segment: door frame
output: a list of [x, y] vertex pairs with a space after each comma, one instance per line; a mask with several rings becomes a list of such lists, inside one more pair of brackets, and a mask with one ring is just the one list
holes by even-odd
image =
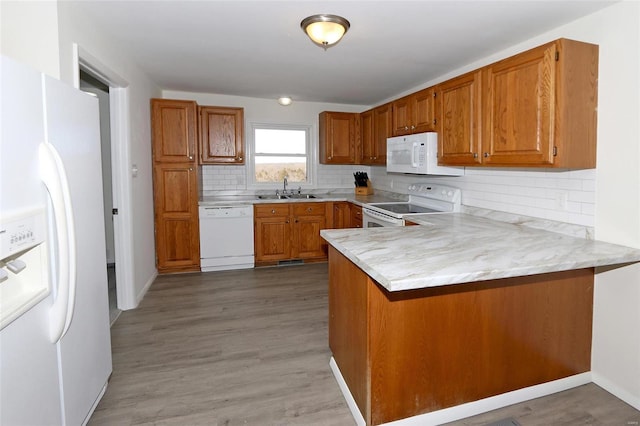
[[73, 43], [73, 81], [74, 87], [79, 88], [80, 80], [80, 68], [85, 69], [104, 82], [109, 86], [111, 141], [113, 202], [118, 209], [118, 214], [114, 216], [114, 237], [116, 272], [116, 289], [118, 309], [123, 310], [133, 309], [137, 306], [134, 288], [134, 269], [133, 260], [134, 256], [132, 204], [132, 177], [129, 170], [130, 154], [129, 83], [106, 65], [78, 44]]

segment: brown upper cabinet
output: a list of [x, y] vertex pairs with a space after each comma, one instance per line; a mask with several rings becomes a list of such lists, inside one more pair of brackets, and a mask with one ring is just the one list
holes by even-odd
[[197, 106], [194, 101], [171, 100], [165, 99], [151, 99], [152, 115], [153, 160], [157, 162], [191, 162], [195, 160], [196, 152], [196, 140]]
[[391, 136], [392, 116], [392, 105], [389, 103], [364, 112], [360, 114], [360, 123], [359, 164], [374, 165], [386, 165], [386, 139]]
[[244, 112], [243, 108], [206, 106], [199, 107], [200, 123], [200, 164], [244, 164]]
[[439, 129], [439, 163], [446, 165], [476, 165], [521, 167], [594, 168], [596, 164], [596, 153], [598, 46], [566, 39], [560, 39], [489, 65], [471, 73], [438, 85], [438, 113], [441, 118]]
[[392, 120], [392, 129], [393, 136], [398, 136], [431, 131], [435, 131], [436, 121], [434, 102], [436, 94], [435, 87], [430, 87], [399, 99], [392, 102], [393, 119]]
[[326, 111], [319, 114], [319, 145], [320, 163], [325, 164], [356, 164], [357, 158], [357, 147], [359, 120], [359, 113], [337, 112]]
[[481, 163], [481, 134], [481, 71], [475, 71], [444, 82], [437, 87], [436, 107], [439, 118], [437, 127], [438, 135], [438, 146], [439, 160], [440, 164], [457, 165], [477, 165]]

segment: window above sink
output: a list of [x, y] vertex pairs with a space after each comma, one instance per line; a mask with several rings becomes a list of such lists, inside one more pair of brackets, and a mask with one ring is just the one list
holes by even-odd
[[247, 163], [247, 184], [257, 189], [282, 189], [283, 178], [286, 176], [292, 187], [309, 187], [313, 184], [314, 167], [311, 143], [311, 126], [299, 125], [267, 124], [251, 123], [252, 131], [247, 141], [247, 147], [251, 154]]

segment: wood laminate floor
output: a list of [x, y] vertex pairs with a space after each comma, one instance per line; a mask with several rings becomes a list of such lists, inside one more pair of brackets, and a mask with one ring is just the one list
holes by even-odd
[[[107, 390], [88, 425], [338, 425], [351, 426], [355, 424], [328, 366], [330, 355], [327, 342], [327, 264], [313, 264], [285, 267], [209, 273], [159, 276], [137, 309], [123, 312], [112, 327], [113, 371]], [[457, 425], [485, 425], [511, 416], [522, 425], [640, 425], [640, 413], [595, 385], [591, 384], [453, 423]]]

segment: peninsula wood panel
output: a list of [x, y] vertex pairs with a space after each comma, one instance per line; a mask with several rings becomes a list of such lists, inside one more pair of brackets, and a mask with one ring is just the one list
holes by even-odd
[[365, 420], [370, 424], [370, 402], [369, 379], [367, 360], [368, 356], [368, 325], [367, 296], [368, 288], [367, 283], [369, 278], [333, 248], [329, 245], [329, 292], [328, 296], [329, 310], [329, 345], [334, 358], [349, 389]]
[[[375, 425], [461, 404], [585, 372], [590, 370], [592, 309], [593, 303], [593, 269], [587, 269], [399, 292], [387, 292], [355, 265], [330, 247], [330, 281], [330, 289], [338, 293], [330, 298], [330, 332], [348, 333], [351, 326], [348, 322], [338, 323], [348, 315], [366, 314], [368, 342], [364, 357], [360, 344], [344, 347], [332, 343], [340, 355], [334, 359], [344, 376], [341, 359], [346, 360], [349, 390], [368, 388], [365, 402], [356, 400], [368, 424]], [[340, 301], [341, 291], [353, 292], [352, 286], [367, 286], [367, 303], [349, 303], [348, 308], [358, 313], [339, 313], [333, 311], [347, 308]], [[355, 366], [354, 357], [368, 367], [364, 373]]]

